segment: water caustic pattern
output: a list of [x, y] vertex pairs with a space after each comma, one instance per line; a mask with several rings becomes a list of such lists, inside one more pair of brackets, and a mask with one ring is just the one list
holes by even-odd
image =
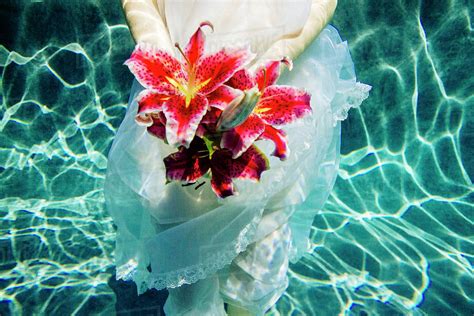
[[[276, 315], [348, 315], [451, 314], [471, 315], [474, 311], [473, 246], [473, 189], [471, 181], [474, 165], [471, 147], [474, 142], [474, 104], [472, 7], [468, 1], [379, 1], [345, 0], [340, 2], [333, 23], [349, 42], [360, 81], [373, 85], [372, 94], [359, 110], [353, 110], [343, 125], [342, 155], [339, 176], [328, 202], [315, 218], [312, 233], [312, 253], [290, 268], [290, 284], [287, 291], [270, 313]], [[134, 47], [118, 1], [6, 1], [0, 5], [2, 29], [0, 52], [1, 81], [0, 136], [0, 314], [69, 314], [158, 313], [163, 295], [150, 291], [137, 298], [132, 284], [114, 281], [113, 253], [115, 236], [113, 223], [103, 208], [102, 189], [108, 149], [124, 114], [132, 77], [122, 64]]]
[[474, 68], [469, 56], [474, 46], [471, 17], [473, 8], [460, 1], [341, 1], [334, 22], [349, 40], [359, 77], [374, 87], [371, 96], [359, 110], [353, 111], [343, 127], [341, 170], [334, 190], [324, 208], [314, 220], [312, 235], [313, 254], [292, 268], [290, 287], [278, 307], [286, 314], [291, 308], [308, 311], [318, 315], [353, 314], [420, 314], [439, 315], [443, 313], [472, 315], [473, 311], [474, 286], [472, 273], [473, 253], [473, 190], [471, 179], [474, 167], [471, 148], [474, 143], [473, 117], [474, 83], [471, 78]]
[[42, 314], [67, 315], [79, 310], [83, 314], [99, 313], [114, 314], [115, 293], [108, 284], [113, 272], [114, 227], [110, 218], [104, 210], [102, 188], [106, 169], [108, 148], [124, 114], [132, 77], [122, 64], [134, 47], [129, 31], [124, 22], [119, 1], [103, 1], [103, 6], [85, 1], [43, 2], [25, 1], [11, 6], [0, 4], [2, 17], [8, 16], [8, 29], [11, 33], [0, 48], [0, 65], [2, 69], [2, 99], [0, 129], [0, 164], [1, 172], [0, 221], [1, 299], [0, 314]]

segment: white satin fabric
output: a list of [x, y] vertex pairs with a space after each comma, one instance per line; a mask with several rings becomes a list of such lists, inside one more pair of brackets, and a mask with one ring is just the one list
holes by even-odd
[[[346, 117], [348, 109], [358, 105], [367, 97], [370, 87], [357, 83], [352, 62], [346, 43], [342, 42], [335, 28], [327, 27], [295, 62], [293, 71], [284, 74], [278, 83], [301, 87], [311, 93], [312, 116], [284, 127], [288, 135], [290, 155], [286, 162], [270, 157], [271, 169], [263, 173], [261, 182], [235, 181], [240, 194], [219, 201], [211, 191], [209, 181], [197, 190], [192, 186], [183, 188], [179, 183], [165, 184], [165, 171], [162, 159], [174, 150], [133, 122], [137, 107], [134, 98], [141, 88], [135, 82], [126, 116], [118, 131], [110, 152], [105, 188], [106, 206], [117, 226], [116, 261], [118, 279], [135, 280], [141, 293], [150, 288], [170, 288], [170, 295], [164, 310], [168, 315], [225, 315], [223, 300], [244, 307], [256, 314], [263, 314], [280, 296], [286, 288], [288, 261], [296, 262], [308, 249], [308, 237], [314, 215], [321, 209], [335, 181], [339, 161], [340, 121]], [[172, 32], [178, 41], [189, 36], [196, 26], [193, 21], [189, 26]], [[273, 143], [259, 140], [256, 145], [269, 155], [273, 150]], [[168, 23], [184, 24], [177, 20], [179, 9], [169, 16]], [[216, 37], [219, 24], [225, 25], [225, 19], [214, 22], [210, 14], [208, 19], [216, 26]], [[258, 43], [249, 38], [249, 45], [258, 52]]]
[[214, 51], [219, 49], [223, 46], [250, 46], [258, 59], [273, 44], [281, 39], [295, 37], [301, 32], [308, 18], [311, 6], [311, 0], [186, 0], [165, 0], [162, 5], [166, 22], [172, 43], [176, 42], [185, 45], [190, 37], [202, 21], [211, 21], [214, 27], [214, 32], [207, 32], [208, 51]]

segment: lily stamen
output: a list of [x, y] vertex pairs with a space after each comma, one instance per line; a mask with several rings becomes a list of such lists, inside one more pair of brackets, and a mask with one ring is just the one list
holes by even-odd
[[263, 92], [263, 90], [267, 85], [267, 73], [266, 69], [263, 69], [264, 77], [264, 82], [262, 90]]
[[205, 181], [199, 184], [195, 187], [195, 190], [197, 190], [206, 183]]
[[180, 46], [179, 43], [177, 43], [176, 41], [175, 46], [181, 54], [185, 60], [188, 65], [192, 65], [191, 64], [189, 60], [186, 56], [186, 55]]
[[186, 183], [182, 184], [182, 188], [183, 187], [191, 186], [197, 183], [195, 182], [189, 182], [191, 183]]

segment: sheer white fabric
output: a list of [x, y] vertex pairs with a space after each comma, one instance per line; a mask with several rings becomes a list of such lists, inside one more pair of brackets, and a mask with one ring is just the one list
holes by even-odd
[[[301, 87], [311, 93], [312, 116], [284, 127], [288, 135], [290, 155], [286, 162], [270, 157], [271, 169], [263, 173], [261, 182], [235, 181], [240, 195], [218, 200], [210, 190], [209, 181], [197, 190], [193, 187], [183, 187], [177, 183], [165, 184], [165, 171], [162, 159], [174, 150], [133, 122], [137, 107], [134, 97], [141, 87], [135, 83], [126, 116], [118, 131], [110, 152], [105, 189], [107, 207], [117, 226], [116, 261], [118, 279], [135, 280], [141, 293], [150, 288], [179, 288], [171, 290], [165, 309], [171, 315], [185, 315], [197, 310], [201, 314], [218, 315], [223, 313], [222, 299], [250, 309], [256, 314], [261, 314], [276, 301], [287, 286], [287, 278], [276, 278], [266, 285], [256, 281], [259, 277], [249, 267], [266, 267], [268, 256], [258, 253], [269, 249], [267, 236], [272, 235], [274, 249], [270, 252], [274, 262], [279, 262], [278, 271], [285, 276], [289, 260], [296, 262], [308, 249], [308, 236], [314, 216], [322, 207], [334, 183], [339, 163], [340, 121], [346, 117], [348, 109], [359, 105], [368, 95], [370, 87], [357, 82], [347, 44], [342, 42], [336, 30], [329, 25], [295, 62], [293, 71], [284, 74], [277, 83]], [[269, 155], [273, 150], [273, 143], [259, 140], [256, 145]], [[245, 298], [235, 290], [240, 287], [256, 295]], [[245, 263], [245, 250], [253, 255], [251, 265]], [[240, 268], [248, 273], [235, 273]], [[180, 302], [179, 297], [186, 297], [186, 302]], [[205, 296], [207, 304], [201, 304]]]

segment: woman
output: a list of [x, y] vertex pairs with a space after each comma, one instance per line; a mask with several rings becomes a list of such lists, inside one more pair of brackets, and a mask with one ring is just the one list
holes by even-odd
[[[224, 302], [228, 304], [228, 315], [262, 315], [277, 301], [288, 285], [287, 270], [289, 261], [296, 262], [308, 249], [308, 237], [314, 215], [323, 205], [334, 183], [339, 161], [340, 121], [346, 118], [348, 109], [358, 105], [367, 97], [370, 87], [356, 82], [353, 66], [346, 44], [341, 42], [336, 30], [326, 26], [336, 7], [335, 0], [247, 1], [228, 0], [224, 1], [123, 0], [123, 6], [133, 36], [137, 43], [145, 42], [176, 55], [175, 42], [182, 45], [202, 21], [211, 21], [214, 30], [207, 32], [207, 50], [212, 51], [227, 46], [248, 46], [255, 55], [252, 64], [254, 69], [267, 60], [280, 60], [286, 56], [294, 60], [294, 70], [283, 74], [278, 83], [300, 87], [311, 93], [312, 117], [286, 128], [291, 153], [285, 162], [274, 159], [270, 161], [271, 168], [258, 184], [237, 183], [240, 195], [224, 200], [216, 199], [207, 183], [184, 187], [177, 183], [164, 184], [165, 172], [162, 161], [170, 152], [170, 148], [155, 139], [133, 121], [138, 107], [134, 97], [142, 89], [136, 82], [132, 89], [129, 108], [111, 149], [105, 190], [107, 207], [117, 226], [116, 262], [118, 279], [134, 279], [141, 293], [150, 288], [168, 288], [170, 294], [164, 308], [168, 315], [225, 315]], [[271, 145], [264, 143], [258, 147], [271, 152]]]

